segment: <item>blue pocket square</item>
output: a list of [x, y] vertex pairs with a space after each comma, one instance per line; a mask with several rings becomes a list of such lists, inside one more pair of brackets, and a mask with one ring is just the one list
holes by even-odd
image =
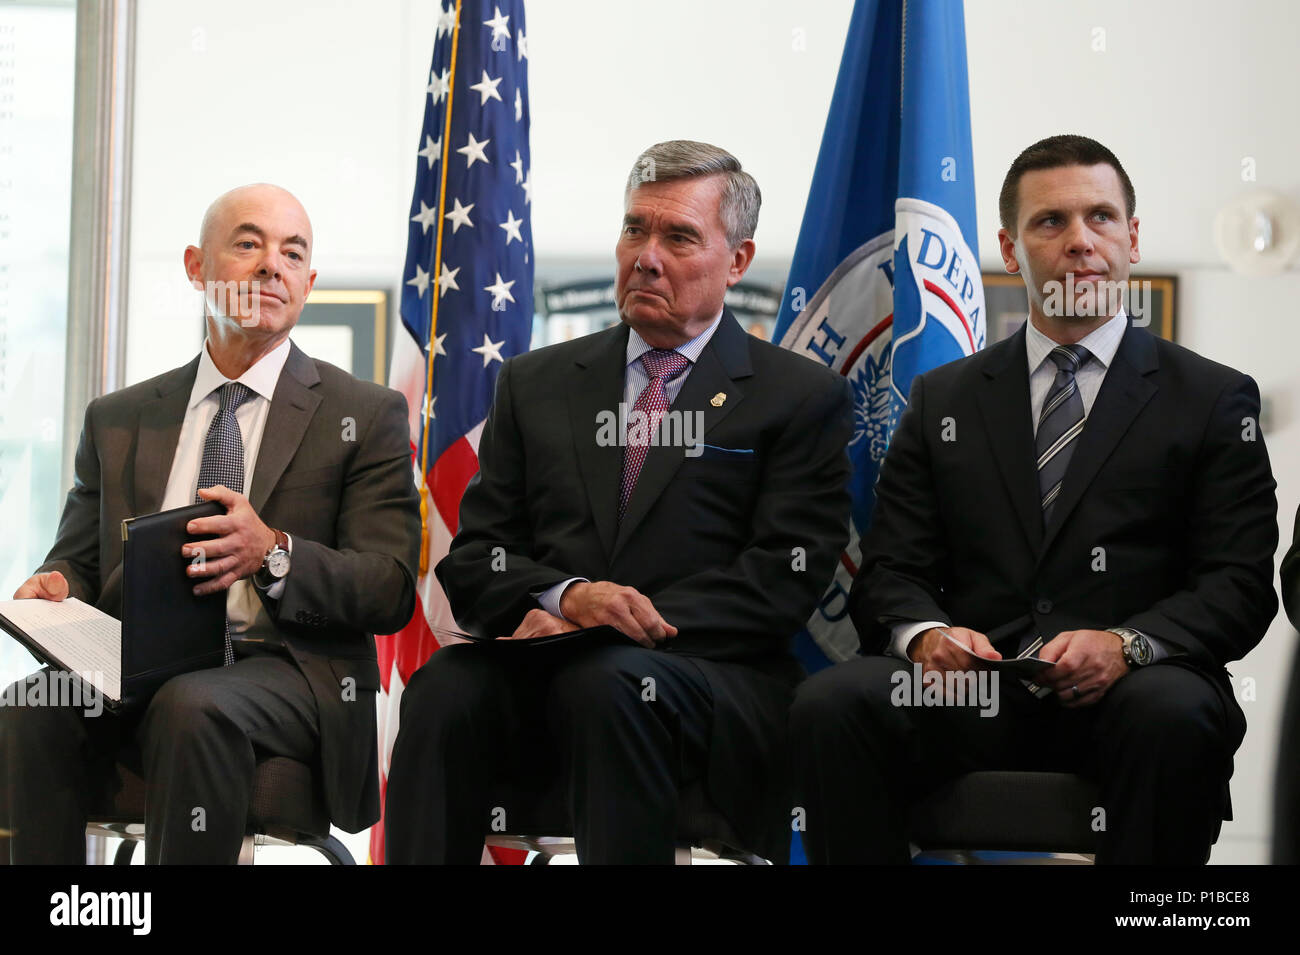
[[754, 449], [740, 449], [724, 448], [712, 445], [705, 444], [701, 446], [704, 450], [716, 452], [723, 454], [732, 454], [736, 455], [747, 454], [755, 454]]

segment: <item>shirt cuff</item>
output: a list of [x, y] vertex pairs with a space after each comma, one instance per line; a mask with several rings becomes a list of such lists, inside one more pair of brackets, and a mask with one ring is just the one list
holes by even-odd
[[926, 621], [924, 622], [902, 622], [894, 624], [891, 630], [891, 639], [889, 649], [890, 655], [906, 660], [910, 659], [907, 652], [911, 640], [921, 633], [929, 629], [939, 627], [947, 628], [951, 625], [942, 621]]
[[1177, 651], [1167, 642], [1142, 631], [1137, 631], [1145, 636], [1152, 651], [1152, 659], [1148, 665], [1156, 663], [1173, 656], [1177, 655]]
[[531, 594], [536, 599], [542, 608], [554, 616], [567, 620], [560, 610], [560, 605], [564, 592], [569, 585], [575, 582], [590, 582], [588, 578], [578, 577], [572, 577], [541, 592], [535, 592]]

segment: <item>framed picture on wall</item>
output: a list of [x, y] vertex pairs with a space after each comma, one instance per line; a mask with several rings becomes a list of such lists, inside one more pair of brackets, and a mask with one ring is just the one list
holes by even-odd
[[[1177, 278], [1169, 275], [1132, 275], [1125, 306], [1135, 324], [1143, 324], [1153, 334], [1176, 342], [1175, 306]], [[1027, 291], [1020, 275], [984, 272], [982, 278], [984, 287], [989, 345], [1015, 333], [1028, 317]]]
[[386, 383], [389, 352], [387, 337], [389, 291], [381, 289], [327, 289], [315, 288], [309, 296], [292, 335], [293, 340], [310, 356], [330, 362], [358, 377], [382, 384]]

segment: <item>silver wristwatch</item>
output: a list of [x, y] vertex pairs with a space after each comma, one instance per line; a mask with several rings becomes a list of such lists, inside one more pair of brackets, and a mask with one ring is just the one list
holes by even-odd
[[1109, 632], [1119, 635], [1123, 641], [1122, 650], [1123, 657], [1127, 665], [1132, 669], [1150, 664], [1153, 659], [1153, 652], [1151, 644], [1146, 635], [1134, 629], [1123, 627], [1109, 628]]
[[264, 587], [269, 587], [289, 574], [290, 564], [289, 538], [283, 531], [272, 529], [276, 537], [275, 543], [265, 556], [262, 565], [256, 573], [257, 582]]

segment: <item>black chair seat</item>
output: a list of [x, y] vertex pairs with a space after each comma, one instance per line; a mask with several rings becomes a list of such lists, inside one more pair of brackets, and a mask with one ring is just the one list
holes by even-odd
[[1100, 802], [1097, 785], [1082, 777], [1061, 772], [973, 772], [947, 783], [917, 806], [911, 814], [911, 841], [922, 849], [1043, 851], [1048, 852], [1095, 854], [1097, 834], [1093, 829], [1094, 811]]
[[[556, 780], [545, 784], [501, 783], [490, 789], [489, 810], [483, 826], [486, 836], [573, 837], [574, 827], [563, 785]], [[700, 782], [694, 782], [684, 787], [679, 796], [677, 827], [679, 845], [703, 848], [721, 857], [749, 861], [759, 861], [744, 846], [730, 823], [714, 806]]]
[[[345, 846], [330, 834], [330, 819], [322, 792], [310, 765], [287, 757], [270, 757], [258, 763], [249, 807], [247, 832], [292, 844], [310, 847], [320, 852], [333, 864], [353, 865], [354, 861]], [[120, 864], [129, 862], [139, 830], [127, 830], [127, 826], [142, 826], [145, 816], [146, 782], [123, 764], [118, 764], [117, 792], [103, 794], [89, 815], [92, 828], [106, 828], [127, 838], [115, 860]]]

